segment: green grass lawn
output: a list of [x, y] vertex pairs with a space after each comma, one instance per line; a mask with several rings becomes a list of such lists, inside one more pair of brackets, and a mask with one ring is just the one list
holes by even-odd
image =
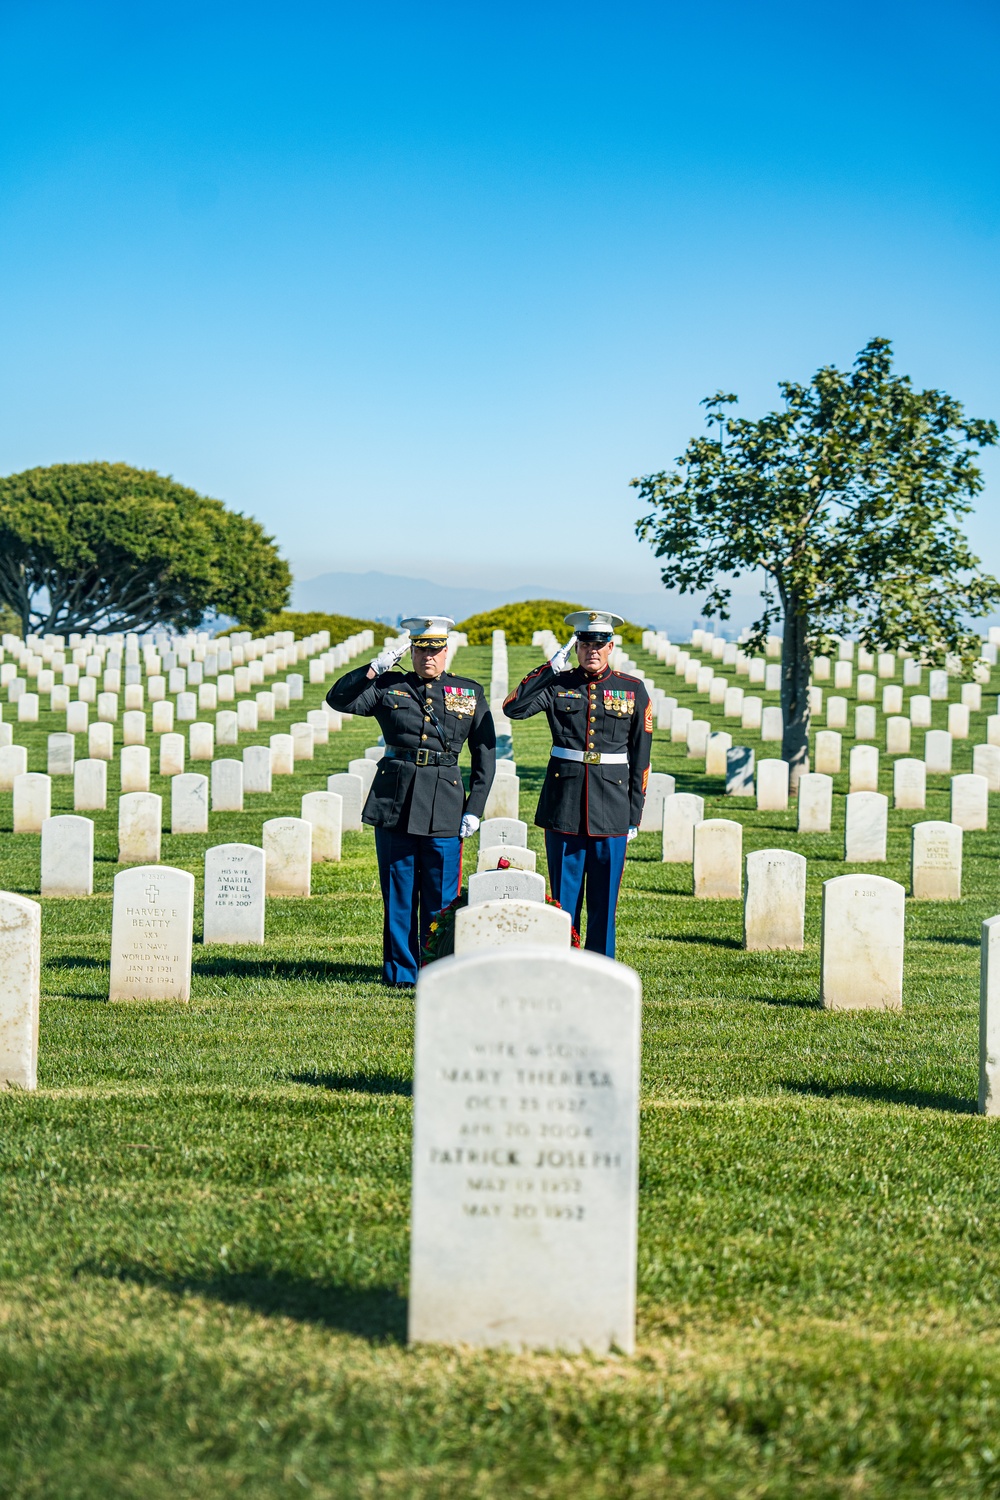
[[[965, 834], [965, 899], [954, 905], [908, 903], [903, 1013], [828, 1014], [818, 1009], [820, 885], [841, 872], [845, 775], [838, 778], [834, 833], [798, 837], [794, 818], [732, 801], [658, 731], [652, 763], [707, 799], [706, 814], [743, 821], [746, 849], [789, 846], [809, 857], [806, 947], [802, 954], [743, 954], [739, 902], [694, 902], [688, 866], [664, 866], [654, 833], [631, 845], [620, 909], [619, 958], [638, 969], [644, 985], [638, 1355], [611, 1360], [406, 1349], [412, 997], [379, 986], [381, 916], [371, 832], [345, 835], [343, 863], [316, 868], [311, 901], [270, 901], [263, 949], [199, 947], [202, 855], [211, 842], [258, 841], [264, 817], [299, 813], [299, 799], [377, 738], [373, 724], [354, 718], [315, 759], [242, 814], [212, 815], [212, 838], [163, 835], [163, 860], [197, 875], [196, 941], [191, 1005], [107, 1003], [116, 814], [97, 815], [96, 895], [89, 901], [45, 901], [39, 1092], [0, 1095], [0, 1492], [5, 1497], [426, 1496], [951, 1497], [1000, 1495], [1000, 1126], [976, 1117], [979, 923], [1000, 910], [996, 833]], [[0, 888], [37, 895], [39, 838], [11, 833], [11, 795], [0, 793]], [[926, 813], [891, 813], [887, 875], [907, 883], [910, 824], [948, 816], [947, 778], [931, 778]], [[548, 750], [544, 719], [514, 726], [524, 816], [530, 824]], [[643, 653], [633, 652], [660, 684], [722, 727], [721, 714]], [[44, 738], [63, 718], [47, 715], [30, 737], [29, 770], [44, 770]], [[489, 652], [463, 651], [455, 669], [489, 681]], [[512, 681], [537, 661], [538, 652], [510, 649]], [[954, 768], [971, 769], [971, 745], [985, 739], [985, 710]], [[322, 689], [306, 688], [306, 702], [267, 730], [282, 728], [321, 700]], [[53, 811], [72, 811], [71, 781], [58, 781]], [[733, 740], [769, 750], [737, 727]]]

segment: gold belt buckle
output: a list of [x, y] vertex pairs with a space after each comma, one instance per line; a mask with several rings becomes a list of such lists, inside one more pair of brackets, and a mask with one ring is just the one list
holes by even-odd
[[421, 748], [416, 751], [416, 757], [415, 764], [418, 766], [426, 766], [430, 764], [430, 751], [425, 748]]
[[583, 753], [584, 763], [590, 765], [600, 764], [601, 759], [601, 753], [594, 751], [587, 751]]

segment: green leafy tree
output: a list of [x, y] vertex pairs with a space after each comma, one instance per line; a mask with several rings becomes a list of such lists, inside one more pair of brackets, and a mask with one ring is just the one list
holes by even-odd
[[893, 373], [891, 343], [879, 338], [869, 341], [848, 372], [822, 367], [807, 385], [781, 382], [784, 408], [753, 421], [727, 413], [736, 396], [720, 393], [705, 400], [710, 436], [693, 438], [674, 469], [632, 480], [647, 510], [635, 528], [668, 563], [661, 572], [664, 583], [683, 592], [708, 591], [705, 614], [728, 618], [731, 591], [724, 580], [761, 569], [768, 583], [750, 646], [755, 649], [778, 621], [783, 623], [781, 690], [784, 721], [783, 758], [789, 762], [793, 784], [808, 766], [809, 683], [813, 654], [830, 648], [833, 635], [857, 634], [870, 650], [908, 648], [937, 664], [952, 652], [969, 664], [980, 652], [979, 638], [969, 625], [1000, 601], [1000, 581], [982, 572], [958, 524], [984, 483], [974, 454], [999, 439], [996, 422], [967, 418], [960, 403], [940, 390], [916, 390], [908, 378]]
[[138, 630], [167, 623], [183, 629], [198, 625], [207, 611], [215, 610], [256, 625], [286, 604], [291, 586], [290, 570], [259, 523], [161, 475], [120, 464], [90, 463], [37, 468], [0, 479], [0, 600], [18, 615], [24, 631]]

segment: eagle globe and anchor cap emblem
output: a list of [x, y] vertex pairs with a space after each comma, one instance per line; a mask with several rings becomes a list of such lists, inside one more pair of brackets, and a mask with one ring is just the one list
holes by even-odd
[[578, 639], [590, 643], [606, 643], [624, 623], [623, 617], [607, 610], [582, 610], [569, 613], [564, 618], [564, 623], [572, 627]]

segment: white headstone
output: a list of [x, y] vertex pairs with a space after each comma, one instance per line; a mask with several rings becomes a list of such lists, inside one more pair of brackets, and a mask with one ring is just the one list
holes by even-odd
[[[899, 1009], [902, 1005], [905, 891], [898, 883], [876, 875], [854, 874], [837, 877], [824, 883], [823, 894], [821, 958], [821, 1003], [827, 1009]], [[854, 794], [871, 797], [872, 793]]]
[[185, 765], [185, 739], [181, 733], [164, 733], [161, 738], [159, 744], [159, 775], [164, 776], [175, 776], [183, 773]]
[[243, 783], [244, 769], [242, 761], [234, 759], [221, 759], [213, 761], [211, 769], [211, 808], [213, 812], [242, 812], [244, 805], [244, 794]]
[[911, 725], [909, 719], [904, 717], [892, 717], [887, 720], [886, 729], [886, 747], [888, 755], [909, 755], [911, 747]]
[[663, 814], [663, 803], [666, 796], [672, 795], [675, 789], [675, 779], [671, 774], [650, 771], [640, 825], [640, 831], [657, 831], [662, 828]]
[[545, 902], [545, 881], [542, 874], [511, 868], [470, 874], [468, 885], [468, 900], [470, 905], [506, 900]]
[[272, 790], [271, 755], [270, 747], [266, 745], [247, 746], [243, 752], [244, 794], [270, 794]]
[[975, 746], [973, 750], [973, 770], [975, 774], [983, 776], [987, 781], [989, 791], [995, 793], [1000, 791], [1000, 746], [987, 743]]
[[985, 830], [988, 826], [988, 806], [989, 784], [985, 776], [973, 773], [953, 776], [951, 780], [950, 821], [966, 831]]
[[909, 701], [909, 717], [913, 728], [920, 728], [929, 729], [932, 721], [931, 707], [931, 699], [925, 695], [912, 695]]
[[886, 796], [877, 792], [868, 790], [849, 793], [846, 802], [845, 827], [845, 860], [851, 862], [880, 862], [886, 860], [888, 800]]
[[40, 833], [44, 822], [51, 816], [51, 779], [47, 774], [26, 772], [15, 777], [13, 783], [13, 833]]
[[869, 741], [876, 738], [877, 730], [876, 710], [871, 706], [863, 705], [856, 708], [855, 713], [855, 739]]
[[120, 796], [118, 806], [118, 862], [122, 864], [157, 864], [160, 858], [162, 813], [162, 801], [160, 795], [147, 792], [133, 792]]
[[215, 728], [215, 741], [217, 746], [224, 747], [237, 746], [239, 737], [238, 714], [231, 710], [221, 710], [216, 713]]
[[828, 729], [844, 730], [847, 726], [847, 699], [840, 696], [832, 696], [827, 698], [826, 711], [826, 723]]
[[261, 945], [264, 941], [265, 915], [265, 857], [263, 849], [253, 845], [231, 843], [211, 847], [205, 853], [203, 940], [205, 944], [232, 944]]
[[800, 779], [798, 787], [798, 833], [829, 832], [831, 828], [833, 783], [831, 775], [818, 772], [805, 773]]
[[947, 701], [949, 694], [949, 685], [948, 674], [946, 670], [937, 669], [929, 671], [929, 696], [932, 701]]
[[926, 768], [923, 762], [913, 759], [901, 759], [894, 764], [894, 807], [901, 809], [924, 809], [926, 802]]
[[122, 871], [115, 877], [112, 922], [110, 1000], [188, 1000], [190, 996], [194, 892], [195, 880], [189, 872], [156, 864]]
[[97, 713], [99, 722], [114, 723], [118, 716], [118, 696], [116, 692], [105, 691], [98, 694], [97, 699]]
[[171, 833], [175, 835], [186, 834], [203, 834], [208, 832], [208, 777], [195, 773], [184, 773], [174, 777], [171, 783]]
[[856, 689], [858, 701], [862, 703], [874, 703], [877, 685], [877, 679], [873, 674], [865, 672], [859, 672]]
[[54, 733], [48, 735], [47, 748], [47, 771], [50, 776], [73, 774], [75, 757], [75, 736], [70, 733]]
[[148, 791], [150, 786], [151, 762], [150, 751], [146, 746], [132, 745], [122, 748], [120, 760], [120, 787], [122, 792]]
[[501, 899], [468, 905], [456, 911], [454, 940], [455, 954], [516, 943], [569, 948], [571, 943], [571, 914], [554, 906], [538, 902]]
[[728, 768], [728, 752], [732, 745], [732, 735], [724, 731], [714, 731], [709, 735], [706, 748], [705, 771], [706, 776], [717, 776], [726, 777]]
[[928, 774], [951, 774], [952, 766], [952, 737], [946, 730], [929, 730], [925, 737], [925, 763]]
[[127, 746], [132, 745], [144, 745], [146, 738], [146, 714], [138, 711], [128, 711], [123, 714], [122, 727], [123, 744]]
[[112, 724], [104, 722], [98, 722], [90, 725], [88, 732], [88, 754], [89, 758], [111, 761], [114, 755], [114, 733]]
[[165, 699], [154, 702], [152, 706], [152, 729], [154, 734], [161, 735], [173, 732], [174, 726], [174, 704], [170, 701]]
[[309, 897], [311, 889], [312, 845], [312, 824], [303, 818], [281, 817], [263, 822], [263, 847], [266, 858], [266, 892], [268, 896], [283, 897]]
[[63, 897], [85, 897], [93, 894], [94, 825], [91, 819], [73, 815], [62, 815], [48, 818], [41, 827], [41, 868], [40, 889], [42, 896]]
[[301, 803], [301, 817], [312, 825], [312, 863], [335, 862], [341, 860], [343, 801], [339, 794], [328, 791], [315, 791], [303, 795]]
[[789, 764], [781, 759], [765, 759], [757, 760], [756, 773], [756, 786], [757, 796], [756, 803], [758, 810], [775, 811], [784, 811], [788, 809], [789, 787]]
[[707, 899], [739, 899], [742, 895], [742, 824], [725, 818], [698, 821], [693, 830], [693, 892], [695, 897]]
[[76, 699], [67, 705], [66, 716], [67, 732], [75, 734], [88, 732], [89, 724], [89, 705]]
[[41, 907], [38, 902], [7, 892], [0, 892], [0, 1087], [33, 1090], [37, 1087], [37, 1061], [40, 999], [41, 934]]
[[[980, 964], [979, 1089], [978, 1105], [980, 1114], [991, 1116], [1000, 1115], [1000, 916], [985, 920], [982, 925]], [[2, 916], [0, 916], [0, 933], [2, 933]], [[0, 897], [0, 901], [12, 899]]]
[[[410, 1342], [632, 1352], [634, 1345], [637, 1211], [638, 1083], [641, 986], [635, 972], [595, 954], [515, 946], [438, 961], [421, 970], [416, 1001], [412, 1222], [409, 1327]], [[507, 1133], [506, 1115], [516, 1115], [517, 1133]]]
[[679, 863], [693, 862], [694, 830], [704, 817], [704, 799], [696, 794], [684, 793], [673, 793], [664, 799], [662, 838], [662, 858], [664, 862]]
[[913, 824], [911, 850], [911, 891], [915, 900], [960, 900], [962, 879], [962, 829], [952, 822], [927, 821]]
[[76, 762], [74, 769], [74, 811], [105, 811], [107, 795], [107, 763], [102, 760], [85, 758]]
[[755, 796], [755, 753], [752, 748], [745, 746], [730, 746], [726, 752], [726, 778], [725, 791], [727, 796]]
[[342, 826], [344, 831], [359, 832], [362, 828], [362, 812], [365, 800], [364, 784], [361, 777], [354, 773], [345, 772], [332, 775], [327, 778], [327, 790], [341, 796], [343, 808], [342, 817]]
[[189, 723], [196, 720], [198, 707], [196, 694], [189, 692], [182, 692], [177, 695], [176, 712], [176, 718], [179, 723]]
[[214, 725], [206, 722], [195, 722], [190, 725], [188, 736], [189, 757], [192, 762], [201, 761], [212, 761], [214, 754]]
[[828, 729], [817, 731], [815, 740], [816, 760], [816, 771], [830, 776], [838, 774], [841, 768], [842, 736], [838, 731]]
[[314, 735], [312, 726], [308, 722], [292, 723], [291, 730], [291, 736], [293, 744], [293, 757], [295, 761], [304, 760], [312, 760], [314, 756]]
[[271, 776], [291, 775], [294, 773], [294, 743], [291, 735], [286, 733], [275, 733], [270, 736], [269, 743], [271, 755]]
[[760, 951], [783, 949], [803, 950], [804, 944], [804, 925], [806, 882], [806, 859], [798, 853], [783, 849], [753, 851], [746, 858], [746, 889], [744, 907], [744, 946], [747, 950]]
[[954, 739], [967, 739], [969, 734], [970, 711], [966, 705], [959, 703], [951, 703], [948, 709], [948, 731]]
[[27, 723], [37, 723], [39, 714], [39, 695], [35, 693], [24, 692], [17, 700], [18, 711], [17, 716], [18, 722]]
[[492, 818], [483, 820], [479, 830], [480, 843], [484, 847], [501, 844], [512, 844], [522, 847], [527, 847], [528, 828], [526, 823], [516, 818]]
[[243, 700], [237, 703], [237, 719], [239, 732], [255, 732], [258, 728], [258, 714], [256, 702], [249, 700]]
[[761, 725], [761, 738], [763, 742], [772, 742], [781, 743], [783, 736], [783, 715], [780, 707], [769, 706], [763, 709]]
[[484, 821], [496, 819], [518, 819], [519, 811], [519, 794], [520, 780], [518, 776], [495, 776], [491, 786], [484, 811]]
[[883, 688], [882, 705], [882, 711], [886, 716], [901, 715], [903, 711], [903, 687], [898, 684], [889, 684]]
[[879, 753], [877, 747], [870, 745], [855, 745], [850, 752], [849, 763], [849, 788], [850, 792], [878, 791], [879, 767]]

